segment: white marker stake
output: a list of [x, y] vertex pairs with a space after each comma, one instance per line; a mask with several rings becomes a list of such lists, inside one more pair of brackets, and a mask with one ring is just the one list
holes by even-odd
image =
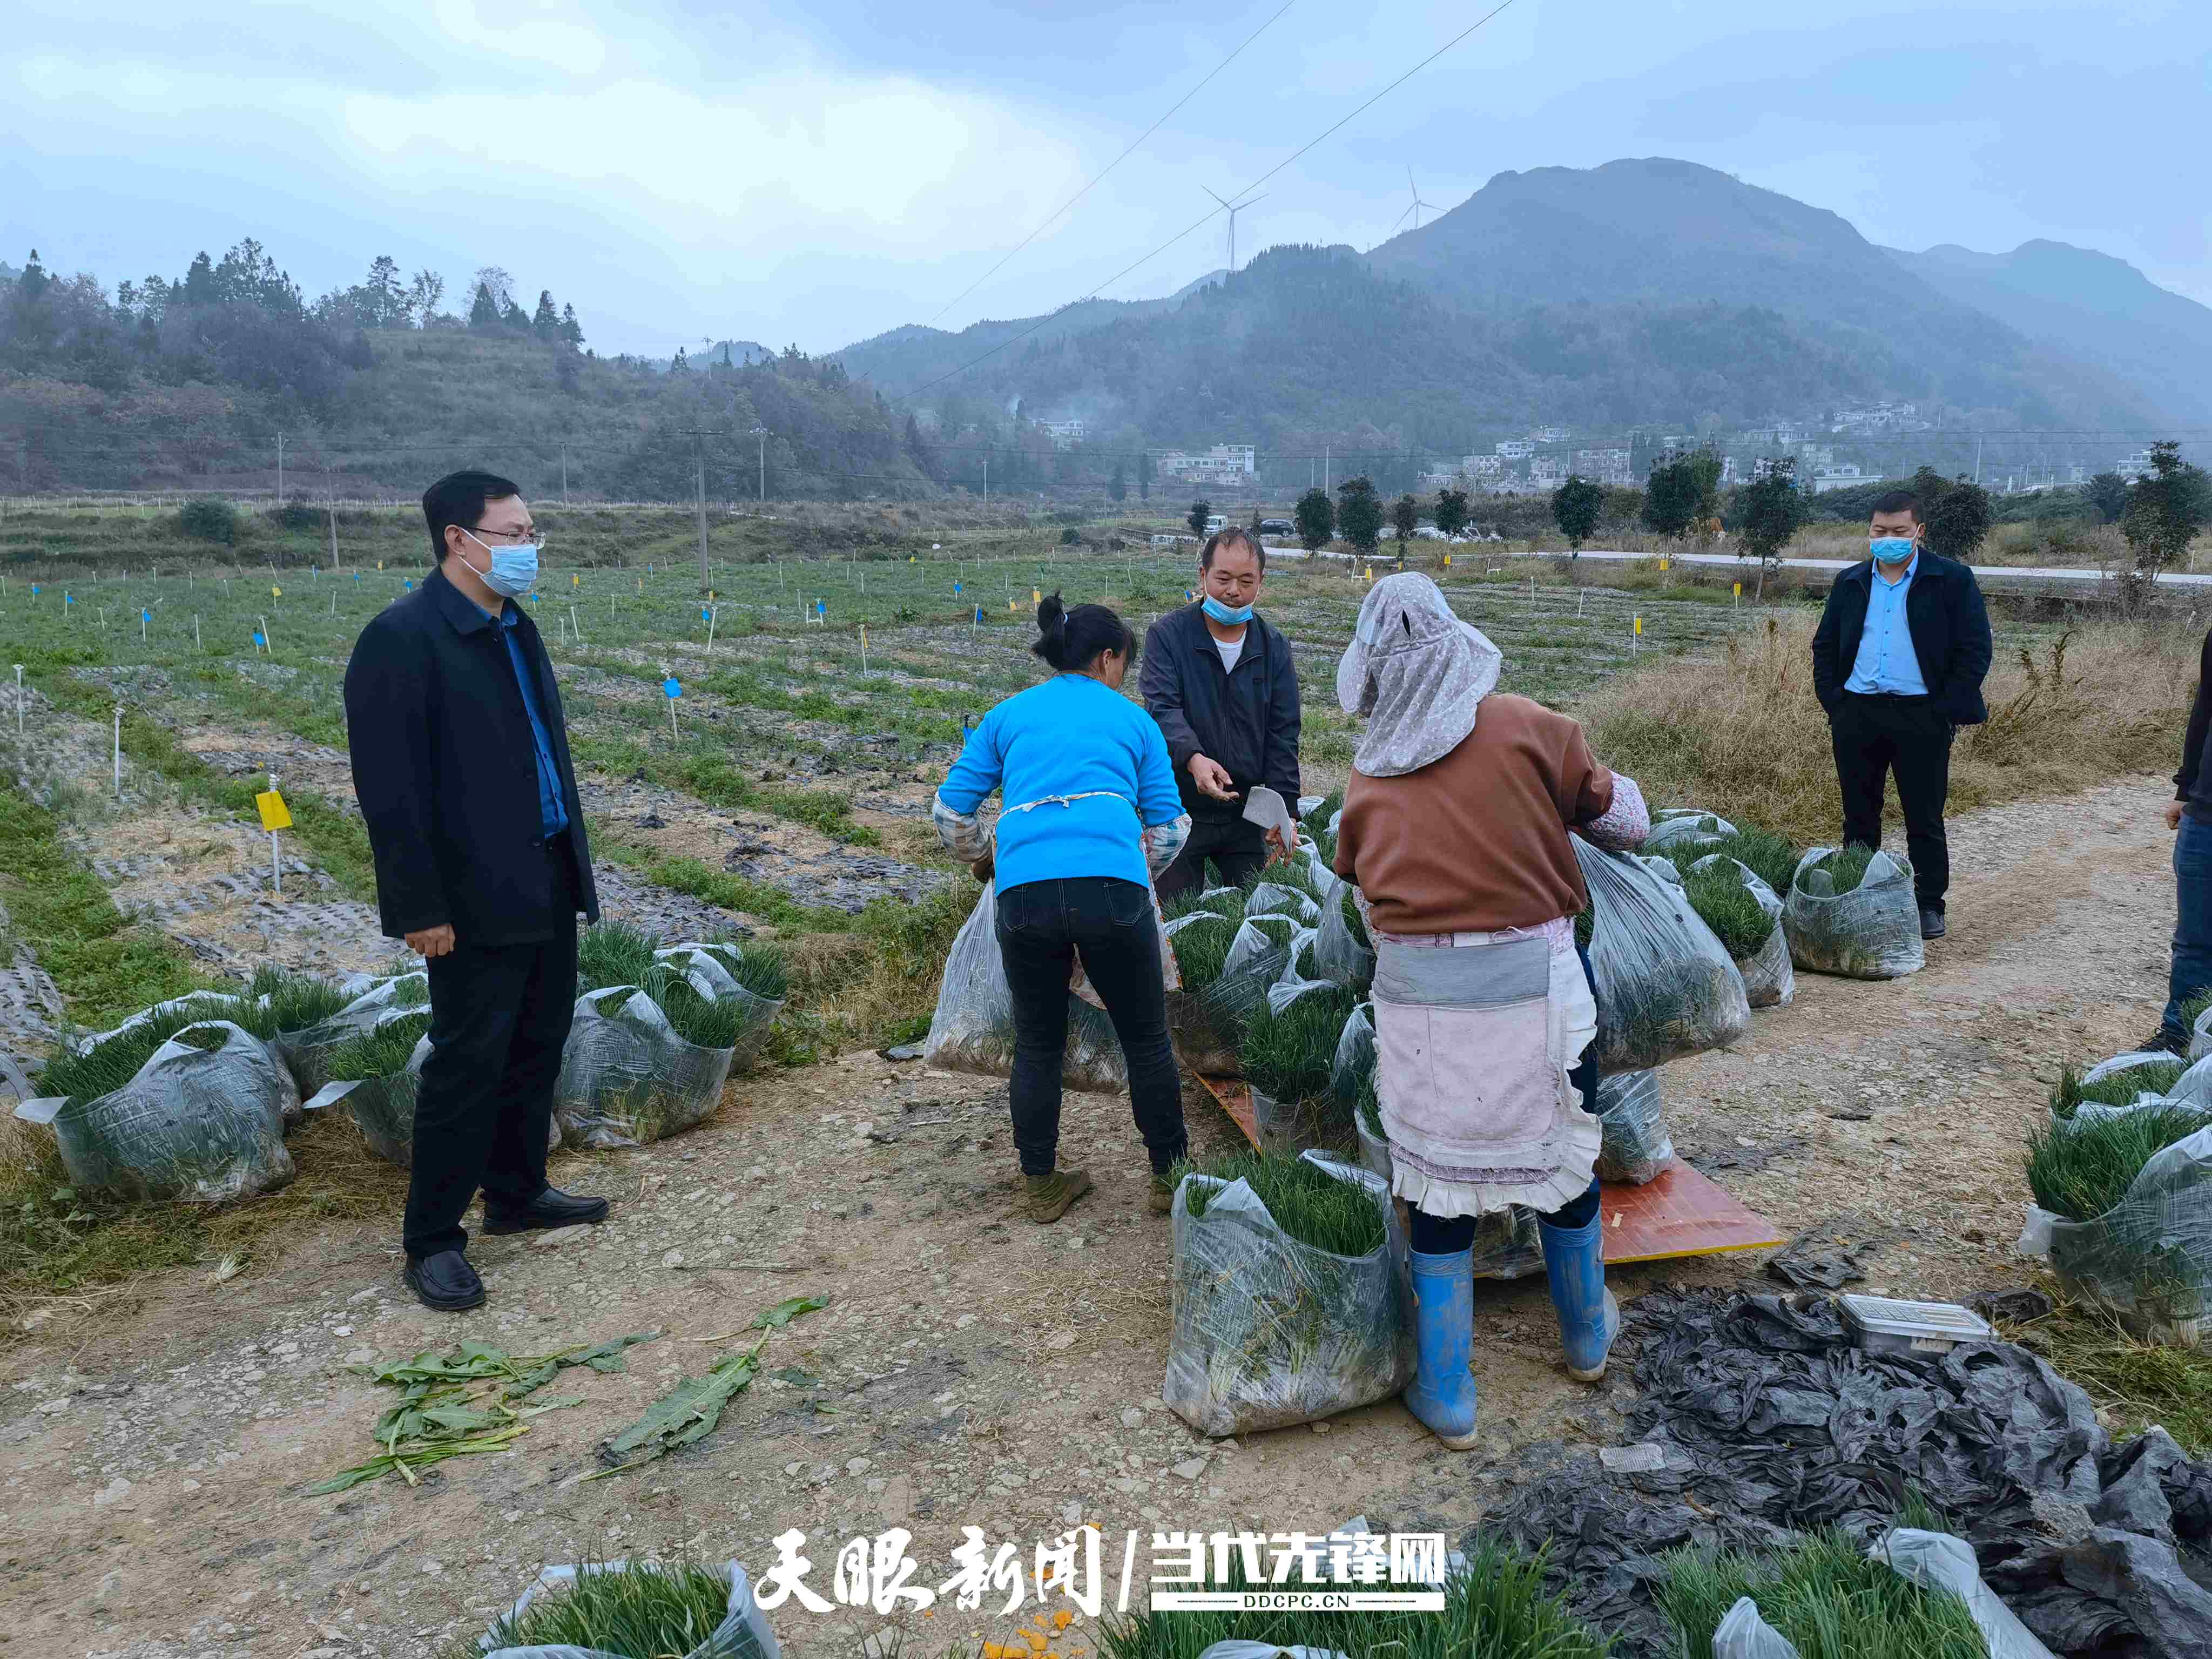
[[1578, 590], [1577, 614], [1578, 619], [1583, 615], [1583, 605], [1587, 590]]
[[705, 649], [711, 653], [718, 614], [718, 607], [709, 605], [708, 611], [709, 629]]
[[202, 643], [200, 619], [199, 613], [194, 613], [195, 642], [196, 650], [204, 649]]
[[264, 647], [269, 655], [273, 659], [273, 635], [269, 629], [264, 616], [257, 617], [260, 622]]
[[672, 696], [666, 699], [671, 718], [672, 738], [676, 740], [678, 736], [676, 707], [677, 699]]
[[113, 770], [114, 787], [117, 799], [120, 799], [120, 720], [123, 707], [119, 700], [114, 707], [113, 747]]
[[573, 604], [569, 609], [569, 623], [575, 644], [579, 646], [582, 643], [580, 635], [580, 626], [576, 617], [575, 608]]
[[[279, 855], [277, 831], [272, 830], [270, 833], [271, 856], [272, 887], [276, 893], [281, 894], [281, 863]], [[276, 793], [277, 789], [277, 776], [273, 772], [269, 775], [270, 793]]]
[[24, 669], [21, 664], [13, 665], [15, 677], [19, 738], [23, 734], [25, 699], [22, 677]]

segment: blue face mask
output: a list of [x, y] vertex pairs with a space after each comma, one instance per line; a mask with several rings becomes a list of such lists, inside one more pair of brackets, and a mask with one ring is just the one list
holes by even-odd
[[1869, 546], [1872, 557], [1884, 564], [1893, 565], [1905, 562], [1912, 557], [1916, 544], [1914, 538], [1905, 537], [1870, 537]]
[[1249, 605], [1239, 608], [1231, 608], [1212, 596], [1208, 595], [1201, 599], [1201, 608], [1205, 614], [1215, 621], [1226, 625], [1236, 625], [1248, 623], [1254, 615], [1253, 607]]
[[538, 573], [538, 548], [533, 544], [494, 547], [465, 529], [464, 532], [490, 555], [489, 569], [477, 572], [494, 592], [507, 599], [518, 598], [534, 588]]

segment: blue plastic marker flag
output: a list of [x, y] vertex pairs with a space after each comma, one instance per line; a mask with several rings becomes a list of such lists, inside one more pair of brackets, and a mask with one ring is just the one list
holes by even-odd
[[679, 681], [675, 677], [671, 677], [664, 681], [662, 688], [666, 697], [672, 700], [681, 696], [681, 688]]
[[1186, 599], [1187, 602], [1194, 600], [1195, 596], [1194, 592], [1187, 587], [1186, 593]]
[[64, 605], [72, 605], [76, 602], [74, 599], [73, 594], [64, 592]]
[[151, 618], [150, 610], [142, 609], [142, 619], [145, 622], [150, 623]]
[[711, 617], [711, 607], [702, 606], [701, 616], [702, 620], [709, 620]]
[[40, 585], [33, 583], [31, 590], [33, 597], [38, 596], [41, 591]]
[[413, 585], [411, 579], [404, 579], [404, 586], [407, 590], [411, 591]]
[[975, 623], [979, 625], [983, 619], [983, 614], [982, 608], [979, 605], [976, 609], [975, 614]]
[[953, 592], [957, 597], [963, 592], [963, 584], [957, 580], [953, 586]]
[[818, 614], [826, 615], [826, 602], [823, 599], [818, 598], [815, 607]]
[[255, 630], [252, 636], [253, 643], [258, 647], [265, 647], [266, 641], [263, 634], [258, 630]]
[[353, 574], [352, 580], [357, 584], [362, 579], [362, 574], [357, 571]]

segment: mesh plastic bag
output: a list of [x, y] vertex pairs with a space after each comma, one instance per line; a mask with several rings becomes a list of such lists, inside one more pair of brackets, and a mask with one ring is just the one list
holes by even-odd
[[1837, 895], [1828, 870], [1816, 866], [1839, 849], [1814, 847], [1800, 859], [1785, 902], [1783, 921], [1793, 963], [1806, 970], [1863, 979], [1890, 979], [1918, 971], [1926, 962], [1911, 866], [1887, 852], [1876, 852], [1855, 890]]
[[1651, 814], [1651, 827], [1643, 844], [1644, 851], [1653, 853], [1676, 848], [1714, 845], [1737, 834], [1735, 826], [1716, 814], [1693, 808], [1660, 809]]
[[[1383, 1243], [1363, 1256], [1340, 1256], [1297, 1243], [1284, 1233], [1249, 1184], [1188, 1174], [1178, 1188], [1173, 1206], [1172, 1334], [1161, 1397], [1194, 1431], [1217, 1437], [1312, 1421], [1399, 1395], [1413, 1378], [1415, 1359], [1405, 1240], [1384, 1183], [1365, 1170], [1309, 1152], [1304, 1157], [1332, 1176], [1359, 1186], [1375, 1200], [1387, 1231]], [[1194, 1182], [1210, 1193], [1201, 1217], [1188, 1212]]]
[[1311, 927], [1318, 924], [1321, 918], [1320, 908], [1313, 898], [1297, 889], [1281, 883], [1263, 881], [1255, 885], [1249, 897], [1246, 908], [1248, 916], [1280, 915], [1294, 918], [1302, 927]]
[[[269, 1048], [234, 1023], [210, 1021], [183, 1029], [154, 1052], [128, 1084], [107, 1094], [72, 1104], [67, 1098], [46, 1097], [23, 1102], [15, 1111], [20, 1120], [52, 1126], [73, 1185], [87, 1193], [124, 1200], [216, 1203], [283, 1186], [295, 1171], [283, 1139], [286, 1118], [300, 1111], [298, 1092], [286, 1067]], [[185, 1039], [213, 1034], [221, 1039], [205, 1049]]]
[[2129, 1329], [2142, 1338], [2176, 1346], [2212, 1346], [2212, 1125], [2161, 1150], [2147, 1162], [2118, 1205], [2091, 1222], [2072, 1222], [2031, 1203], [2019, 1248], [2023, 1254], [2046, 1259], [2070, 1294], [2109, 1307]]
[[1745, 1595], [1734, 1603], [1712, 1633], [1711, 1646], [1713, 1659], [1802, 1659], [1798, 1649], [1763, 1619], [1753, 1599]]
[[655, 1001], [640, 988], [623, 986], [592, 991], [578, 999], [556, 1090], [555, 1114], [562, 1138], [572, 1145], [604, 1150], [645, 1145], [695, 1126], [715, 1110], [731, 1069], [734, 1049], [700, 1048], [681, 1038]]
[[1750, 1009], [1742, 977], [1717, 939], [1692, 908], [1678, 881], [1668, 882], [1634, 857], [1601, 851], [1571, 835], [1591, 902], [1592, 931], [1589, 950], [1596, 987], [1597, 1030], [1594, 1048], [1601, 1073], [1637, 1071], [1724, 1045], [1740, 1037], [1749, 1025]]
[[1776, 925], [1757, 952], [1736, 962], [1743, 979], [1749, 1006], [1755, 1010], [1787, 1005], [1794, 997], [1794, 972], [1786, 932], [1781, 925], [1784, 902], [1765, 881], [1739, 860], [1715, 853], [1695, 861], [1691, 869], [1699, 873], [1723, 866], [1731, 866], [1760, 908]]
[[[402, 1071], [374, 1079], [332, 1079], [305, 1103], [307, 1110], [319, 1110], [343, 1103], [372, 1152], [404, 1168], [410, 1165], [413, 1127], [422, 1070], [432, 1048], [427, 1031], [417, 1040]], [[379, 1018], [376, 1026], [410, 1018], [414, 1011], [392, 1008]], [[557, 1122], [553, 1135], [557, 1145]]]
[[386, 978], [362, 977], [347, 981], [344, 988], [356, 991], [351, 1001], [327, 1019], [298, 1031], [277, 1033], [271, 1044], [291, 1071], [301, 1097], [312, 1097], [331, 1080], [327, 1066], [331, 1055], [341, 1044], [374, 1028], [384, 1014], [396, 1008], [421, 1006], [428, 998], [428, 974], [420, 970]]
[[1964, 1603], [1979, 1631], [1990, 1659], [2055, 1659], [2051, 1652], [2005, 1605], [1982, 1579], [1976, 1549], [1965, 1540], [1948, 1534], [1901, 1528], [1893, 1529], [1875, 1543], [1869, 1553], [1909, 1581], [1945, 1589]]
[[2085, 1085], [2097, 1082], [2124, 1071], [2145, 1066], [2164, 1064], [2177, 1058], [2168, 1051], [2132, 1051], [2115, 1055], [2094, 1066], [2082, 1075], [2081, 1081]]
[[[730, 1586], [726, 1618], [708, 1637], [679, 1659], [781, 1659], [781, 1647], [757, 1601], [745, 1570], [733, 1559], [722, 1569]], [[594, 1648], [571, 1645], [501, 1646], [495, 1626], [477, 1639], [477, 1647], [487, 1659], [624, 1659], [624, 1656]], [[580, 1573], [623, 1571], [628, 1564], [620, 1559], [599, 1565], [547, 1566], [514, 1603], [503, 1622], [519, 1621], [541, 1593], [573, 1583]]]
[[1272, 1156], [1291, 1157], [1312, 1151], [1334, 1155], [1354, 1143], [1352, 1107], [1327, 1094], [1301, 1101], [1285, 1103], [1254, 1089], [1249, 1092], [1255, 1135], [1261, 1150]]
[[116, 1028], [100, 1033], [81, 1033], [68, 1039], [66, 1045], [70, 1054], [87, 1054], [113, 1038], [173, 1011], [189, 1011], [208, 1020], [226, 1018], [237, 1004], [237, 997], [219, 992], [204, 991], [193, 993], [152, 1005], [122, 1021]]
[[1601, 1077], [1597, 1090], [1596, 1112], [1601, 1125], [1603, 1139], [1595, 1172], [1601, 1181], [1643, 1185], [1656, 1178], [1674, 1156], [1674, 1148], [1664, 1122], [1657, 1072], [1645, 1070]]
[[1371, 1002], [1357, 1006], [1346, 1020], [1332, 1064], [1331, 1094], [1347, 1111], [1355, 1107], [1376, 1066], [1376, 1042]]
[[[947, 954], [938, 1003], [923, 1048], [927, 1062], [947, 1070], [995, 1078], [1011, 1077], [1015, 1034], [1011, 993], [995, 933], [996, 893], [988, 883]], [[1108, 1015], [1071, 994], [1062, 1076], [1064, 1087], [1079, 1091], [1113, 1093], [1127, 1088], [1126, 1063]]]
[[2191, 1035], [2186, 1057], [2193, 1062], [2212, 1054], [2212, 1006], [2197, 1014], [2192, 1024]]
[[1373, 984], [1376, 957], [1363, 925], [1357, 922], [1350, 882], [1334, 877], [1325, 888], [1315, 944], [1314, 961], [1320, 976], [1364, 994]]
[[1201, 993], [1215, 1012], [1233, 1030], [1241, 1033], [1243, 1021], [1266, 1000], [1267, 989], [1279, 981], [1291, 965], [1299, 926], [1291, 918], [1278, 915], [1248, 916], [1239, 926], [1216, 982]]
[[1279, 1015], [1300, 996], [1311, 991], [1339, 989], [1335, 982], [1318, 974], [1313, 954], [1318, 936], [1316, 929], [1301, 928], [1294, 933], [1288, 960], [1281, 975], [1264, 993], [1271, 1011]]

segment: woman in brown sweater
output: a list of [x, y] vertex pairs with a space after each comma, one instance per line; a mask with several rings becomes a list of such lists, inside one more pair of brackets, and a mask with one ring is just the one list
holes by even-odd
[[1595, 987], [1572, 922], [1589, 901], [1568, 831], [1620, 851], [1641, 844], [1650, 823], [1638, 787], [1595, 762], [1577, 723], [1526, 698], [1495, 692], [1503, 660], [1491, 641], [1456, 617], [1428, 576], [1402, 572], [1372, 586], [1337, 678], [1341, 707], [1369, 720], [1346, 792], [1334, 867], [1358, 886], [1378, 953], [1374, 998], [1379, 1108], [1392, 1152], [1394, 1191], [1410, 1205], [1419, 1365], [1407, 1405], [1449, 1447], [1474, 1443], [1478, 1390], [1470, 1372], [1473, 1237], [1479, 1216], [1518, 1204], [1538, 1211], [1547, 1273], [1571, 1374], [1587, 1382], [1601, 1378], [1620, 1313], [1603, 1281], [1595, 1164], [1602, 1137], [1595, 1115]]

